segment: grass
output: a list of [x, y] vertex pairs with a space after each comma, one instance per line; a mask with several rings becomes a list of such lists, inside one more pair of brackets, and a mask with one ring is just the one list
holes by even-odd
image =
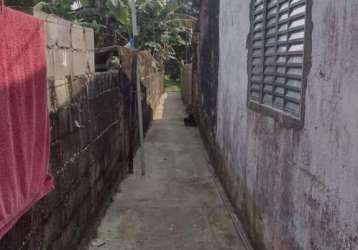
[[164, 81], [165, 88], [166, 92], [179, 92], [180, 90], [180, 82], [172, 79], [170, 79], [170, 77], [166, 75]]

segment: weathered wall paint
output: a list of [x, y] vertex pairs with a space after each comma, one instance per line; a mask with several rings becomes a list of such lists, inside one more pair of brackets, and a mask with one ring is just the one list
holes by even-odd
[[[217, 114], [216, 124], [202, 124], [201, 129], [205, 137], [214, 142], [210, 147], [216, 166], [234, 205], [244, 223], [254, 245], [258, 249], [285, 249], [289, 250], [304, 249], [325, 250], [358, 249], [358, 100], [358, 0], [337, 1], [333, 0], [313, 0], [312, 13], [313, 30], [312, 37], [312, 65], [308, 78], [306, 94], [306, 114], [304, 128], [298, 130], [285, 128], [272, 118], [247, 108], [247, 37], [249, 33], [249, 16], [250, 0], [220, 0], [220, 42], [219, 74], [216, 111], [212, 105], [201, 111]], [[200, 91], [197, 98], [210, 98], [211, 92]], [[205, 78], [204, 64], [200, 63], [200, 76]], [[208, 116], [199, 112], [199, 117]], [[209, 132], [216, 127], [216, 133]]]
[[212, 144], [215, 143], [211, 140], [215, 138], [216, 128], [216, 117], [217, 93], [218, 81], [219, 59], [219, 21], [219, 1], [204, 0], [200, 0], [200, 14], [199, 18], [200, 22], [198, 26], [199, 31], [197, 52], [198, 54], [194, 61], [193, 73], [200, 72], [197, 77], [193, 77], [193, 110], [198, 114], [199, 124], [205, 125], [207, 136], [204, 138], [208, 140], [208, 144]]

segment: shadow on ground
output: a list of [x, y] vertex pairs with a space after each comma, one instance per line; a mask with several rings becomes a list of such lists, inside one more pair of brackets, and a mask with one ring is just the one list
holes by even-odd
[[121, 192], [114, 197], [114, 201], [102, 222], [97, 236], [106, 243], [99, 248], [92, 246], [90, 250], [100, 249], [105, 250], [234, 250], [245, 249], [235, 229], [231, 213], [225, 205], [221, 196], [222, 190], [215, 180], [209, 167], [208, 157], [197, 128], [188, 128], [183, 126], [183, 119], [186, 115], [184, 106], [178, 92], [170, 92], [165, 95], [161, 109], [161, 115], [157, 116], [147, 135], [145, 143], [147, 176], [140, 176], [140, 162], [137, 156], [134, 163], [135, 173], [124, 181], [121, 186]]

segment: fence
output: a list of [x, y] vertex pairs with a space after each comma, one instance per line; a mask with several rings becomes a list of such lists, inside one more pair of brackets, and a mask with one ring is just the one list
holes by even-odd
[[49, 103], [51, 126], [51, 171], [55, 181], [55, 190], [32, 208], [0, 242], [0, 249], [17, 249], [31, 250], [44, 249], [50, 250], [79, 249], [85, 247], [98, 221], [105, 210], [112, 196], [116, 191], [117, 184], [131, 171], [133, 156], [138, 144], [137, 135], [137, 119], [135, 101], [135, 57], [147, 63], [141, 63], [141, 71], [143, 72], [142, 87], [145, 128], [149, 128], [153, 113], [164, 90], [163, 81], [163, 73], [154, 69], [150, 61], [154, 60], [147, 52], [138, 53], [127, 49], [121, 49], [121, 69], [108, 72], [95, 73], [93, 30], [75, 25], [63, 19], [36, 11], [35, 15], [46, 20]]

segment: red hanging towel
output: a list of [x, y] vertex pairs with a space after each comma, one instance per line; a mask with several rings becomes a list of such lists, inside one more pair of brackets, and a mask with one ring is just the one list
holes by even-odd
[[42, 21], [31, 16], [6, 8], [0, 16], [0, 239], [8, 232], [18, 219], [54, 187], [48, 170], [50, 141], [49, 128], [45, 49], [45, 39]]

